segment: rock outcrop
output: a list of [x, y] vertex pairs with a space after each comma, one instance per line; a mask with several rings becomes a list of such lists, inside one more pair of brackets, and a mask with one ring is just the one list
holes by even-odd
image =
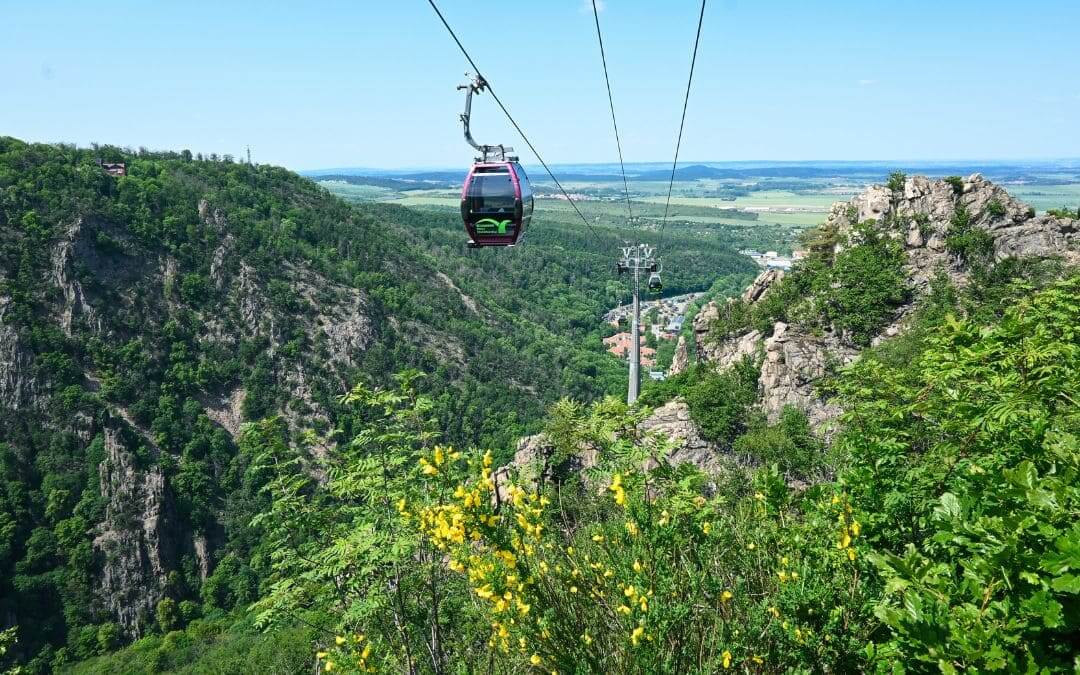
[[669, 369], [669, 375], [677, 375], [685, 371], [689, 366], [689, 353], [688, 346], [685, 335], [680, 335], [678, 339], [675, 351], [673, 356], [672, 363]]
[[692, 420], [689, 408], [684, 401], [676, 399], [656, 409], [653, 414], [639, 425], [639, 431], [657, 433], [670, 439], [675, 446], [666, 459], [673, 465], [690, 463], [707, 472], [714, 473], [720, 470], [723, 463], [723, 459], [717, 448], [702, 437], [699, 430]]
[[105, 517], [92, 544], [99, 562], [98, 599], [130, 638], [140, 638], [153, 618], [156, 605], [165, 595], [168, 573], [176, 568], [177, 558], [174, 502], [161, 468], [157, 465], [141, 468], [125, 437], [122, 420], [109, 420], [104, 430], [105, 460], [98, 466], [100, 491], [105, 501]]
[[[892, 321], [873, 341], [873, 345], [904, 332], [910, 314], [927, 291], [934, 276], [943, 271], [959, 287], [969, 283], [968, 269], [946, 246], [950, 226], [959, 208], [967, 212], [972, 226], [990, 234], [996, 260], [1012, 257], [1059, 257], [1071, 264], [1080, 263], [1080, 221], [1046, 215], [1036, 216], [1029, 206], [1011, 197], [1006, 190], [975, 174], [957, 183], [918, 176], [907, 178], [901, 191], [874, 185], [849, 201], [833, 204], [824, 229], [837, 232], [837, 254], [856, 233], [855, 226], [868, 221], [889, 237], [902, 243], [906, 256], [904, 270], [913, 301], [898, 308]], [[842, 411], [815, 389], [823, 377], [855, 361], [861, 349], [835, 333], [779, 322], [766, 333], [754, 329], [716, 340], [711, 331], [729, 301], [714, 301], [704, 306], [694, 319], [692, 345], [680, 340], [672, 370], [673, 374], [686, 369], [692, 348], [698, 360], [721, 372], [747, 357], [760, 359], [757, 406], [774, 423], [786, 406], [794, 406], [805, 412], [812, 427], [827, 438], [836, 430], [832, 423]], [[713, 471], [719, 462], [714, 449], [703, 443], [683, 403], [676, 400], [657, 410], [642, 426], [667, 433], [684, 444], [683, 457], [704, 469]], [[781, 269], [761, 272], [739, 299], [748, 306], [760, 302], [785, 276]]]

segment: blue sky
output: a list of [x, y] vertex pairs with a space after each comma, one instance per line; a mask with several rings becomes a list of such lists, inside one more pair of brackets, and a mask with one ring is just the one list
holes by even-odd
[[[255, 159], [300, 170], [335, 166], [430, 167], [458, 166], [472, 159], [456, 121], [463, 101], [456, 89], [468, 67], [425, 0], [326, 2], [135, 1], [71, 2], [0, 0], [0, 133], [36, 141], [106, 142], [122, 145], [239, 154], [250, 143]], [[684, 160], [1022, 159], [1080, 156], [1080, 3], [1071, 0], [1015, 2], [980, 0], [884, 2], [877, 0], [710, 0], [683, 145]], [[509, 108], [550, 163], [608, 162], [616, 159], [591, 11], [584, 0], [441, 0], [443, 11]], [[698, 8], [698, 0], [605, 0], [601, 18], [627, 161], [664, 161], [672, 154]], [[474, 103], [474, 130], [480, 142], [504, 142], [526, 150], [487, 96]]]

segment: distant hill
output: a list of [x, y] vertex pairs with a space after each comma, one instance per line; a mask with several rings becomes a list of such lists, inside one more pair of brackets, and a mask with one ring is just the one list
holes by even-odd
[[386, 188], [402, 192], [415, 190], [442, 189], [459, 186], [459, 183], [441, 180], [430, 180], [406, 179], [371, 176], [329, 174], [317, 176], [318, 181], [334, 181], [343, 182], [354, 185], [363, 185]]

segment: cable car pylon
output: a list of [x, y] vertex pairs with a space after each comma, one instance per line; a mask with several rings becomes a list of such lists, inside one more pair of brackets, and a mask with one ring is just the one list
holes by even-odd
[[629, 405], [634, 404], [638, 398], [640, 386], [640, 306], [641, 279], [644, 273], [649, 273], [649, 289], [653, 291], [653, 279], [657, 285], [656, 293], [662, 289], [659, 274], [659, 261], [654, 258], [655, 250], [651, 245], [639, 243], [625, 245], [621, 248], [622, 256], [616, 263], [616, 269], [619, 274], [628, 273], [632, 275], [631, 282], [633, 301], [631, 328], [631, 347], [629, 361], [629, 375], [627, 401]]

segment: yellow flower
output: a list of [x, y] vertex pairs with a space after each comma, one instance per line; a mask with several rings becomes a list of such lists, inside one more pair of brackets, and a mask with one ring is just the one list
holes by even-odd
[[707, 535], [711, 532], [712, 526], [711, 522], [705, 520], [701, 526], [702, 532]]
[[338, 646], [342, 645], [346, 642], [346, 638], [340, 635], [335, 637], [335, 641]]
[[660, 518], [658, 522], [659, 526], [665, 526], [669, 524], [671, 520], [671, 515], [667, 510], [663, 510]]
[[633, 598], [637, 593], [636, 589], [632, 584], [624, 589], [624, 595], [629, 598]]
[[324, 668], [325, 672], [329, 672], [333, 671], [336, 666], [336, 664], [332, 661], [327, 661], [325, 664]]
[[631, 642], [632, 646], [636, 646], [639, 644], [640, 640], [644, 633], [644, 627], [640, 626], [634, 628], [631, 634]]
[[631, 608], [624, 604], [625, 605], [620, 605], [617, 609], [617, 611], [623, 614], [628, 615], [632, 613]]
[[772, 614], [773, 617], [778, 619], [780, 616], [779, 610], [774, 606], [768, 608], [769, 613]]
[[633, 564], [633, 570], [640, 573], [642, 569], [642, 565], [639, 560], [635, 560]]
[[530, 663], [535, 666], [539, 666], [542, 662], [542, 658], [537, 654], [534, 653], [530, 658]]
[[854, 561], [856, 557], [856, 553], [854, 548], [848, 548], [847, 550], [847, 554], [849, 561]]
[[721, 593], [721, 601], [725, 603], [729, 601], [733, 598], [733, 594], [730, 591], [726, 590]]
[[754, 498], [759, 501], [761, 501], [765, 499], [765, 495], [761, 492], [757, 492], [756, 494], [755, 492]]
[[627, 521], [625, 524], [625, 528], [631, 536], [636, 536], [639, 531], [637, 526], [634, 521]]
[[747, 549], [751, 551], [755, 550], [756, 548], [756, 544], [752, 542], [748, 544], [747, 545]]
[[858, 537], [862, 528], [858, 522], [852, 522], [850, 529], [851, 535], [854, 537]]
[[625, 491], [622, 485], [622, 475], [617, 473], [612, 476], [612, 482], [608, 488], [613, 494], [613, 499], [617, 505], [622, 506], [625, 504]]
[[440, 465], [444, 462], [445, 458], [444, 453], [441, 447], [436, 446], [433, 456], [434, 461], [436, 465]]
[[317, 659], [320, 660], [325, 659], [328, 655], [328, 653], [324, 651], [318, 651], [316, 655]]
[[433, 475], [438, 473], [438, 469], [434, 466], [429, 463], [424, 457], [419, 460], [419, 464], [421, 468], [421, 472], [425, 475]]
[[371, 643], [365, 646], [361, 653], [361, 659], [366, 659], [370, 656], [371, 650]]
[[605, 538], [601, 535], [597, 534], [592, 536], [592, 541], [597, 542], [602, 542]]
[[576, 586], [571, 586], [569, 590], [570, 590], [570, 592], [575, 594], [578, 593], [578, 587]]
[[764, 662], [764, 658], [758, 655], [754, 655], [752, 658], [753, 662], [758, 665], [762, 665]]
[[730, 651], [725, 649], [722, 654], [722, 665], [724, 669], [730, 669], [732, 660], [732, 655]]
[[593, 641], [593, 638], [587, 633], [585, 633], [581, 636], [583, 641], [586, 645], [590, 645]]

